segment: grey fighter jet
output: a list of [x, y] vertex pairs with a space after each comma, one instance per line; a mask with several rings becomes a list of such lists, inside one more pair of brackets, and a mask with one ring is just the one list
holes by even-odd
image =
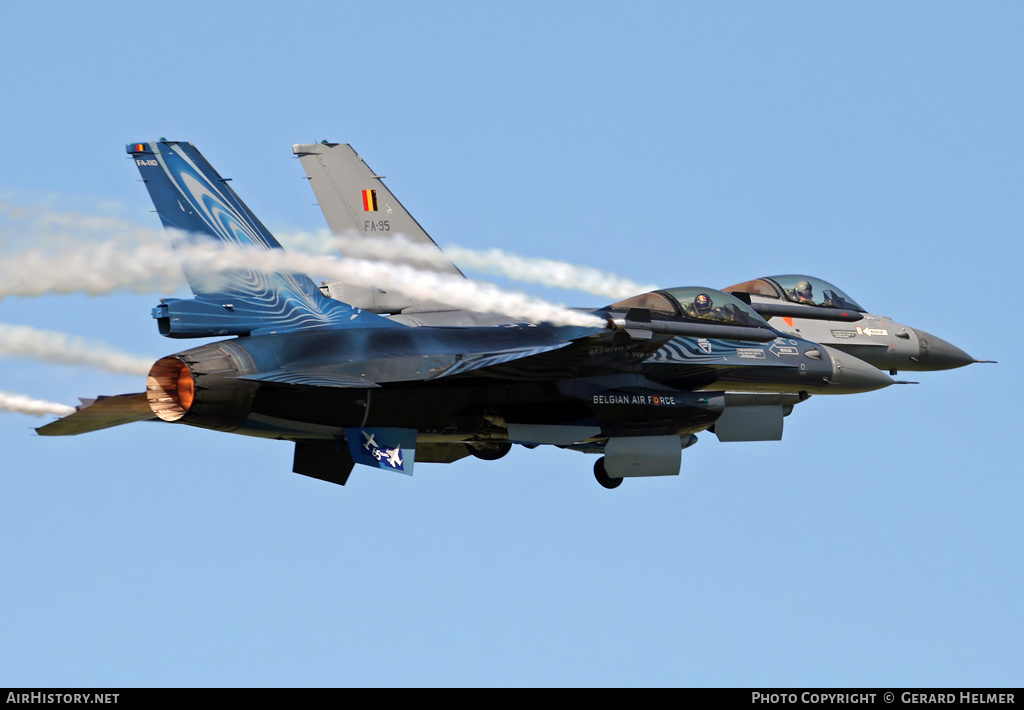
[[773, 327], [845, 352], [894, 375], [899, 371], [931, 371], [953, 369], [973, 363], [990, 362], [976, 359], [950, 343], [921, 330], [899, 323], [888, 317], [869, 313], [855, 301], [834, 285], [814, 277], [803, 275], [782, 275], [756, 279], [731, 286], [723, 290], [740, 298], [768, 320]]
[[[713, 428], [724, 441], [780, 438], [782, 417], [810, 395], [868, 392], [894, 383], [888, 375], [848, 354], [772, 328], [749, 304], [725, 292], [695, 287], [658, 290], [595, 309], [574, 311], [561, 322], [525, 322], [499, 314], [427, 310], [418, 314], [414, 303], [388, 318], [322, 293], [306, 275], [271, 265], [280, 245], [192, 144], [164, 140], [127, 145], [164, 226], [178, 237], [172, 242], [180, 250], [195, 249], [195, 243], [247, 248], [248, 263], [233, 263], [214, 280], [194, 258], [182, 262], [194, 299], [163, 299], [152, 312], [161, 333], [169, 338], [227, 337], [158, 359], [149, 372], [145, 391], [87, 401], [72, 414], [38, 429], [41, 435], [79, 434], [145, 419], [294, 442], [294, 472], [344, 485], [355, 463], [411, 475], [415, 461], [448, 463], [472, 454], [483, 459], [499, 458], [515, 444], [531, 447], [546, 444], [599, 456], [593, 470], [600, 484], [611, 489], [628, 477], [678, 475], [682, 450], [695, 442], [697, 433]], [[354, 210], [379, 213], [385, 194], [366, 186]]]
[[[980, 362], [947, 341], [884, 316], [870, 314], [836, 286], [812, 276], [786, 275], [751, 280], [723, 289], [749, 304], [775, 328], [849, 354], [895, 376], [899, 371], [929, 371], [951, 369]], [[462, 276], [459, 270], [384, 184], [382, 176], [376, 174], [350, 145], [325, 142], [292, 146], [301, 163], [332, 233], [347, 238], [341, 245], [351, 252], [360, 242], [364, 249], [359, 255], [374, 253], [373, 246], [399, 235], [419, 248], [390, 256], [399, 262]], [[473, 316], [380, 290], [365, 289], [336, 281], [325, 286], [328, 293], [375, 312], [406, 312], [405, 320], [421, 324], [470, 323]], [[367, 194], [375, 201], [371, 205], [364, 201]]]

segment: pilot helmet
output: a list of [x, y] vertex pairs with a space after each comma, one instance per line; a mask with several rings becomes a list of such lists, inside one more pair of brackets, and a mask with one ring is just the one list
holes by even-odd
[[711, 298], [706, 293], [699, 293], [694, 299], [694, 306], [698, 314], [704, 315], [710, 313], [712, 306]]
[[794, 291], [796, 297], [802, 300], [812, 300], [813, 296], [813, 292], [811, 284], [807, 280], [802, 280], [796, 284]]

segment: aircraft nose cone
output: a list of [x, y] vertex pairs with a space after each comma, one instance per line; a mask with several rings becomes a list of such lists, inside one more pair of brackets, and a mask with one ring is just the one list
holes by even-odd
[[884, 388], [896, 382], [885, 373], [869, 364], [851, 355], [827, 346], [820, 346], [826, 350], [832, 361], [833, 373], [829, 383], [827, 393], [841, 394], [866, 392]]
[[917, 329], [913, 329], [918, 336], [920, 352], [919, 361], [928, 370], [942, 370], [958, 368], [977, 361], [965, 352], [949, 343], [926, 332]]

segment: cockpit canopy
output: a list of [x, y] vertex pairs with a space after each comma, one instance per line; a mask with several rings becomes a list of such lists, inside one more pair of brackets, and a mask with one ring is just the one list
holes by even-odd
[[717, 323], [770, 328], [766, 321], [749, 306], [730, 294], [718, 290], [699, 287], [680, 287], [654, 291], [638, 295], [613, 304], [609, 308], [615, 310], [627, 310], [633, 308], [647, 309], [672, 316], [681, 317]]
[[834, 285], [818, 278], [804, 275], [779, 275], [752, 280], [728, 287], [724, 291], [732, 293], [743, 293], [777, 299], [784, 299], [794, 303], [856, 311], [867, 312], [861, 306]]

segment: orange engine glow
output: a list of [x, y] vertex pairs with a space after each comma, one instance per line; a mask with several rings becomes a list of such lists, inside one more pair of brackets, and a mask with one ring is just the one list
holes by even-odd
[[177, 398], [180, 405], [186, 412], [191, 406], [194, 399], [194, 381], [190, 372], [187, 367], [182, 366], [177, 378]]
[[176, 421], [182, 418], [193, 404], [195, 397], [195, 384], [189, 368], [180, 360], [174, 357], [165, 357], [155, 363], [151, 369], [147, 383], [147, 397], [151, 410], [163, 421]]

